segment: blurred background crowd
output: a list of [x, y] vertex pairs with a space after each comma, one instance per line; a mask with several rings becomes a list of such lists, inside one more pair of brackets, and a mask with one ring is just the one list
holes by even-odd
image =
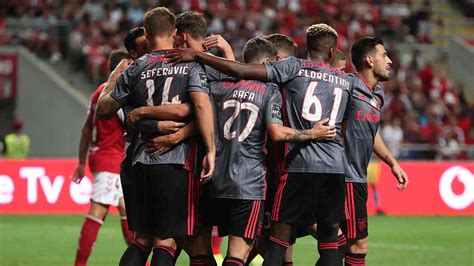
[[[438, 57], [426, 57], [417, 49], [415, 44], [431, 44], [438, 41], [437, 29], [442, 28], [444, 21], [434, 16], [434, 1], [398, 0], [321, 0], [169, 0], [159, 1], [149, 0], [113, 1], [91, 0], [4, 0], [0, 5], [0, 44], [21, 44], [37, 55], [53, 64], [66, 61], [73, 71], [84, 71], [92, 82], [96, 84], [105, 80], [107, 75], [106, 61], [110, 50], [123, 47], [123, 39], [128, 30], [140, 24], [146, 11], [159, 5], [166, 6], [176, 13], [186, 10], [202, 11], [208, 19], [209, 34], [221, 34], [232, 46], [238, 58], [245, 42], [252, 37], [277, 32], [291, 36], [299, 46], [300, 57], [304, 57], [305, 28], [314, 23], [324, 22], [333, 26], [339, 33], [339, 47], [348, 57], [350, 44], [360, 36], [377, 35], [384, 39], [393, 63], [392, 80], [383, 84], [387, 96], [381, 132], [391, 151], [400, 159], [424, 159], [457, 160], [474, 158], [469, 145], [474, 145], [474, 106], [466, 93], [467, 89], [448, 74], [445, 59]], [[466, 18], [474, 15], [472, 1], [455, 0], [456, 5]], [[413, 48], [401, 52], [396, 46], [405, 43]], [[348, 63], [348, 71], [354, 70]]]

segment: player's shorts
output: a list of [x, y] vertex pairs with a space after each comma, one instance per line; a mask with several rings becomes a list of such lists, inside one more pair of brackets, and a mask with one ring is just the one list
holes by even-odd
[[343, 174], [300, 173], [294, 173], [293, 172], [282, 175], [275, 198], [272, 214], [272, 221], [282, 222], [296, 225], [299, 224], [308, 225], [313, 224], [317, 221], [320, 223], [327, 223], [331, 224], [338, 223], [344, 218], [344, 211], [345, 182]]
[[205, 209], [205, 213], [203, 222], [207, 225], [212, 225], [217, 226], [220, 237], [230, 235], [244, 238], [254, 240], [259, 236], [261, 231], [264, 212], [264, 201], [258, 200], [222, 199], [224, 198], [210, 198]]
[[347, 239], [360, 239], [364, 238], [368, 236], [368, 219], [366, 203], [367, 203], [368, 194], [367, 183], [356, 183], [348, 182], [346, 185], [345, 214], [345, 219], [340, 225], [341, 229], [345, 235]]
[[130, 188], [131, 192], [126, 194], [132, 198], [126, 200], [126, 208], [133, 210], [130, 214], [135, 217], [128, 217], [131, 231], [166, 238], [192, 235], [196, 227], [199, 210], [200, 188], [199, 181], [194, 174], [183, 169], [182, 165], [171, 164], [167, 165], [146, 165], [138, 163], [134, 167], [134, 180]]
[[120, 180], [120, 175], [115, 173], [107, 172], [94, 172], [93, 175], [94, 175], [93, 188], [91, 197], [91, 201], [107, 205], [117, 206], [119, 205], [119, 201], [123, 196], [122, 188]]

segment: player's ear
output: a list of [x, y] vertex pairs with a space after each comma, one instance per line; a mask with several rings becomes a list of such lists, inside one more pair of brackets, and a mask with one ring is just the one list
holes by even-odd
[[369, 54], [368, 54], [365, 59], [366, 63], [371, 67], [375, 66], [374, 65], [374, 61], [375, 61], [373, 56]]
[[335, 58], [335, 54], [336, 50], [335, 48], [330, 48], [328, 56], [329, 58], [329, 62], [333, 62]]

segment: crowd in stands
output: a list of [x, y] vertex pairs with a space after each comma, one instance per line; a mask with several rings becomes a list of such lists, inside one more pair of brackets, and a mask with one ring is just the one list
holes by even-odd
[[[110, 50], [122, 47], [123, 38], [129, 29], [140, 24], [144, 13], [153, 7], [160, 5], [166, 6], [176, 13], [186, 10], [196, 10], [204, 13], [209, 23], [209, 34], [221, 34], [233, 47], [238, 59], [244, 44], [249, 38], [275, 32], [291, 35], [299, 46], [300, 56], [304, 57], [305, 28], [309, 25], [323, 21], [333, 26], [339, 32], [339, 48], [348, 55], [350, 44], [361, 36], [374, 35], [383, 36], [393, 61], [393, 79], [385, 84], [387, 99], [381, 132], [391, 149], [401, 158], [428, 159], [466, 159], [469, 155], [463, 148], [467, 144], [474, 144], [473, 109], [465, 99], [462, 86], [453, 82], [442, 68], [435, 67], [435, 62], [421, 62], [419, 53], [415, 52], [404, 61], [396, 52], [394, 42], [431, 43], [434, 24], [431, 14], [430, 0], [413, 10], [411, 0], [321, 0], [171, 0], [157, 1], [149, 0], [113, 1], [91, 0], [65, 0], [61, 1], [41, 0], [8, 0], [0, 5], [0, 30], [8, 28], [6, 17], [28, 24], [9, 38], [23, 44], [38, 55], [48, 57], [52, 63], [67, 59], [76, 70], [85, 69], [92, 80], [98, 82], [104, 80], [107, 74], [106, 61]], [[432, 149], [420, 151], [401, 148], [400, 143], [423, 143], [429, 145]]]

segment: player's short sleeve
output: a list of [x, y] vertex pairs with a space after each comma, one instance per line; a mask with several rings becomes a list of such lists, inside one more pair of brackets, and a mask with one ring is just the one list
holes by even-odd
[[157, 126], [158, 120], [152, 119], [141, 119], [136, 123], [136, 127], [139, 132], [146, 134], [153, 134], [151, 135], [158, 133], [157, 130]]
[[228, 76], [213, 68], [209, 66], [205, 65], [204, 68], [207, 78], [208, 82], [216, 81], [220, 81]]
[[194, 65], [190, 65], [190, 67], [188, 79], [188, 92], [203, 92], [209, 94], [210, 90], [208, 85], [207, 78], [206, 74], [203, 69], [199, 64], [192, 64]]
[[301, 69], [302, 63], [301, 59], [294, 57], [289, 57], [289, 58], [282, 60], [271, 62], [266, 62], [265, 65], [267, 73], [267, 77], [270, 82], [280, 83], [284, 83], [294, 78], [298, 75], [299, 70]]
[[127, 101], [130, 95], [130, 88], [132, 76], [131, 71], [131, 67], [128, 68], [122, 73], [120, 77], [117, 81], [113, 89], [110, 94], [111, 97], [120, 103], [125, 104]]
[[267, 89], [271, 89], [271, 93], [269, 93], [268, 99], [266, 103], [265, 118], [265, 123], [266, 125], [271, 124], [283, 124], [282, 117], [282, 97], [280, 92], [277, 86], [275, 85], [270, 85]]

